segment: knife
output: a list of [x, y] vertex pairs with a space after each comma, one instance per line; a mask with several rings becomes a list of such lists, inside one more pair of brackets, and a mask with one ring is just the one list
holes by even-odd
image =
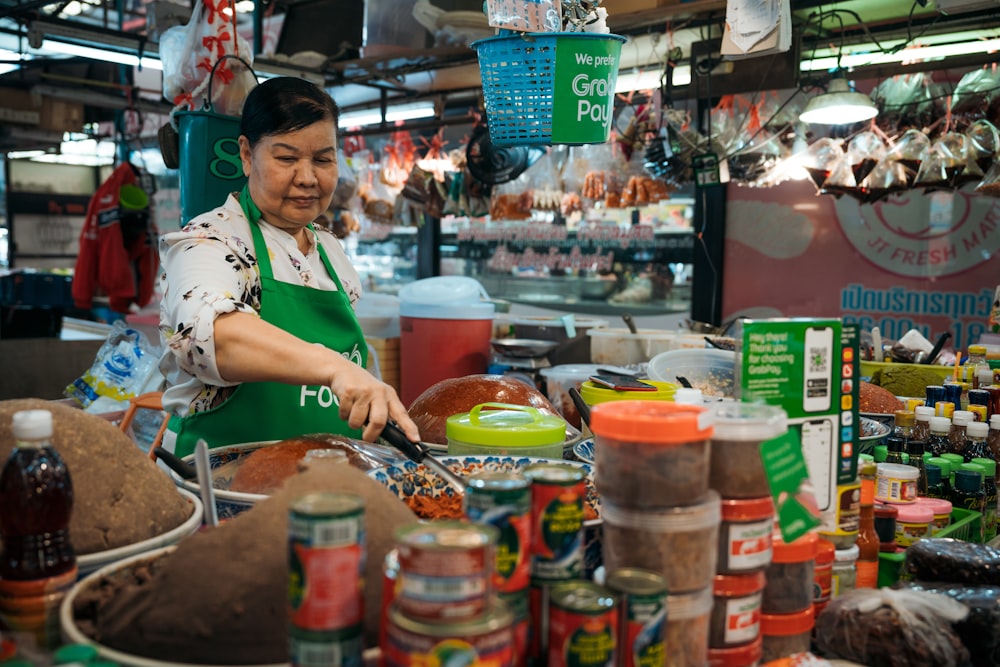
[[425, 443], [411, 441], [405, 434], [394, 422], [388, 421], [383, 429], [381, 436], [390, 444], [397, 449], [410, 460], [415, 463], [422, 464], [436, 473], [457, 491], [464, 494], [466, 490], [466, 484], [462, 478], [455, 474], [445, 465], [434, 457]]

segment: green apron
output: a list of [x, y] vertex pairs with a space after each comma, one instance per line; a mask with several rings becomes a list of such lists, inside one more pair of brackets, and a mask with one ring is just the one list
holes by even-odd
[[[175, 455], [185, 456], [193, 452], [198, 439], [204, 439], [210, 448], [242, 443], [284, 439], [310, 433], [335, 433], [360, 439], [361, 429], [351, 429], [339, 415], [339, 401], [328, 386], [300, 386], [271, 382], [247, 382], [240, 385], [224, 403], [210, 410], [190, 414], [182, 419], [171, 419], [171, 429], [177, 432]], [[361, 327], [349, 299], [322, 245], [317, 247], [324, 266], [338, 287], [336, 292], [280, 282], [274, 279], [267, 246], [258, 224], [261, 215], [245, 188], [240, 197], [240, 203], [250, 224], [261, 283], [260, 318], [307, 342], [322, 344], [362, 367], [366, 367], [368, 351]]]

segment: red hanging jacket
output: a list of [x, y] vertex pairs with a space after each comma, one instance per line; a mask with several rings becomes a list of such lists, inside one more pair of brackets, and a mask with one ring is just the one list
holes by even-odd
[[73, 278], [72, 293], [76, 307], [84, 309], [91, 308], [94, 295], [98, 288], [108, 296], [113, 312], [127, 313], [132, 302], [144, 307], [152, 298], [159, 261], [156, 245], [157, 232], [152, 222], [147, 223], [145, 230], [130, 239], [127, 248], [122, 231], [119, 192], [123, 185], [136, 184], [137, 178], [134, 168], [128, 163], [121, 163], [96, 191], [89, 204], [80, 238], [78, 255]]

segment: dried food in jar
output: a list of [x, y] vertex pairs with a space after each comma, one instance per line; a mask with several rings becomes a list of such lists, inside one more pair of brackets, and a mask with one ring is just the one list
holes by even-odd
[[665, 667], [703, 667], [707, 664], [708, 640], [711, 612], [713, 601], [711, 587], [706, 589], [688, 594], [667, 596], [667, 617], [665, 637], [666, 651]]
[[766, 572], [766, 584], [763, 597], [763, 612], [770, 614], [789, 614], [801, 611], [812, 606], [815, 565], [814, 560], [818, 545], [817, 534], [811, 533], [790, 543], [785, 542], [776, 536], [773, 541], [772, 562]]
[[774, 509], [771, 496], [753, 499], [735, 499], [727, 498], [721, 501], [721, 520], [718, 547], [717, 570], [718, 574], [741, 574], [766, 569], [771, 562], [772, 554], [772, 536], [774, 516]]
[[710, 461], [711, 415], [703, 407], [670, 403], [665, 401], [616, 401], [595, 405], [591, 417], [591, 428], [595, 435], [596, 487], [602, 498], [619, 507], [630, 509], [657, 509], [696, 504], [702, 500], [707, 490]]
[[756, 498], [770, 495], [770, 490], [764, 470], [760, 450], [760, 443], [777, 437], [787, 430], [787, 415], [782, 409], [772, 406], [741, 403], [721, 403], [713, 409], [713, 435], [710, 477], [710, 486], [724, 498]]
[[966, 618], [968, 611], [962, 604], [944, 595], [919, 591], [880, 589], [857, 589], [832, 600], [816, 620], [817, 647], [828, 657], [849, 660], [862, 664], [889, 667], [956, 667], [969, 663], [970, 655], [951, 625]]
[[813, 608], [810, 607], [800, 612], [792, 614], [762, 614], [760, 623], [763, 640], [763, 656], [762, 661], [765, 663], [809, 651], [810, 649], [812, 632], [815, 621]]
[[763, 571], [750, 574], [729, 576], [724, 574], [716, 576], [713, 585], [713, 595], [714, 603], [710, 621], [709, 644], [710, 648], [727, 648], [755, 641], [760, 635], [760, 616], [762, 592], [765, 584]]
[[601, 510], [603, 522], [602, 553], [607, 571], [613, 571], [622, 567], [634, 567], [662, 572], [670, 592], [685, 592], [700, 589], [711, 585], [716, 569], [716, 551], [720, 518], [720, 501], [718, 495], [711, 491], [706, 501], [698, 505], [655, 511], [634, 511], [618, 507], [604, 499]]

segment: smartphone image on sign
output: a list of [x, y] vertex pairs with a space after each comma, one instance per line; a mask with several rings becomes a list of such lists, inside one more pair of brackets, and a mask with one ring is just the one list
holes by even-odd
[[622, 374], [606, 374], [602, 373], [590, 377], [591, 381], [598, 385], [620, 391], [656, 391], [657, 387], [653, 385], [640, 381], [630, 376]]
[[805, 354], [803, 394], [803, 411], [808, 412], [822, 412], [829, 411], [831, 407], [833, 389], [832, 382], [833, 360], [833, 330], [829, 327], [815, 327], [806, 330], [804, 350]]
[[832, 425], [829, 419], [815, 419], [803, 423], [801, 429], [801, 444], [819, 510], [824, 511], [828, 509], [832, 501], [832, 491], [836, 488], [830, 483], [836, 473], [835, 469]]

